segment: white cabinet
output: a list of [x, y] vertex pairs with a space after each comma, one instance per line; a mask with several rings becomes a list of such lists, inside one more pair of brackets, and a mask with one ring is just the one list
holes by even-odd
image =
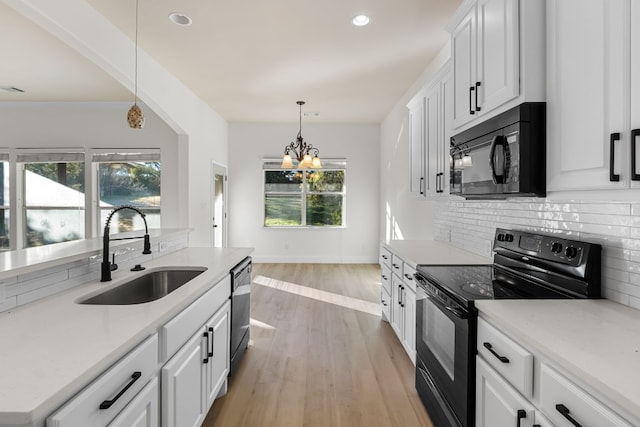
[[552, 368], [542, 363], [540, 374], [540, 408], [556, 426], [561, 427], [578, 425], [589, 426], [616, 427], [631, 427], [631, 425], [586, 392]]
[[476, 426], [481, 427], [496, 426], [565, 427], [580, 426], [617, 427], [628, 427], [632, 425], [594, 396], [598, 390], [586, 390], [576, 384], [545, 360], [545, 355], [527, 348], [527, 343], [515, 341], [501, 332], [497, 327], [480, 318], [478, 322], [478, 354], [476, 358]]
[[544, 101], [544, 1], [492, 0], [465, 1], [459, 9], [450, 26], [453, 64], [453, 127], [458, 129], [489, 113], [498, 113], [525, 101]]
[[[640, 4], [631, 0], [596, 0], [585, 2], [578, 0], [548, 0], [547, 5], [548, 33], [548, 69], [547, 110], [548, 124], [547, 187], [549, 191], [596, 189], [619, 189], [640, 186], [638, 173], [640, 165], [631, 155], [638, 155], [636, 148], [640, 138], [640, 32], [633, 23], [640, 19]], [[578, 12], [581, 19], [574, 19]]]
[[145, 387], [113, 421], [109, 425], [109, 427], [154, 427], [159, 426], [159, 392], [158, 381], [155, 376]]
[[413, 98], [407, 106], [409, 110], [410, 162], [410, 193], [422, 197], [430, 197], [448, 194], [449, 172], [449, 142], [453, 104], [452, 97], [453, 87], [449, 64], [446, 64], [429, 84]]
[[379, 262], [381, 269], [381, 311], [384, 320], [391, 322], [392, 294], [392, 284], [391, 261], [392, 255], [390, 251], [381, 245], [380, 248]]
[[506, 381], [499, 375], [481, 358], [477, 356], [476, 361], [476, 427], [516, 426], [525, 427], [533, 427], [535, 418], [535, 407], [525, 399]]
[[[154, 334], [134, 349], [100, 376], [86, 388], [74, 397], [46, 420], [47, 427], [106, 426], [130, 403], [136, 405], [130, 409], [136, 413], [138, 406], [134, 400], [148, 381], [156, 375], [158, 367], [158, 335]], [[155, 403], [149, 401], [150, 410], [157, 409], [157, 394], [155, 394]], [[144, 400], [153, 400], [153, 394], [141, 397]], [[155, 419], [149, 413], [150, 420]], [[157, 422], [157, 413], [155, 418]]]
[[229, 315], [230, 303], [227, 301], [212, 318], [203, 325], [172, 358], [162, 369], [162, 426], [167, 427], [200, 426], [211, 404], [226, 380], [229, 360], [228, 348], [229, 342]]

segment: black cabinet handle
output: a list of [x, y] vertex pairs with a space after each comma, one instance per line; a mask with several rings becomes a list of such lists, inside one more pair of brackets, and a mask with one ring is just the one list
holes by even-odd
[[483, 346], [487, 349], [499, 360], [503, 363], [509, 363], [509, 359], [507, 357], [499, 355], [500, 354], [496, 353], [492, 346], [489, 342], [485, 342], [484, 341]]
[[406, 273], [403, 275], [409, 280], [413, 280], [413, 277], [410, 275]]
[[384, 280], [388, 280], [388, 277], [384, 275], [382, 275], [382, 279]]
[[208, 332], [204, 332], [203, 335], [206, 338], [207, 342], [205, 350], [207, 352], [207, 356], [203, 359], [203, 363], [208, 363], [209, 359], [208, 353], [209, 343], [209, 336]]
[[[620, 174], [614, 174], [615, 152], [615, 142], [620, 140], [620, 133], [612, 133], [610, 136], [610, 182], [616, 182], [620, 181]], [[632, 148], [633, 146], [636, 144], [632, 144]]]
[[214, 329], [213, 327], [209, 327], [208, 330], [211, 335], [210, 350], [208, 353], [209, 358], [210, 358], [214, 356]]
[[141, 371], [136, 371], [131, 375], [131, 380], [113, 399], [104, 401], [100, 404], [99, 409], [103, 410], [104, 409], [108, 409], [127, 391], [141, 376]]
[[474, 115], [475, 113], [475, 112], [472, 105], [473, 93], [475, 90], [475, 86], [471, 86], [469, 90], [469, 111], [470, 115]]
[[387, 260], [389, 258], [387, 256], [383, 254], [384, 255], [381, 255], [383, 259]]
[[381, 302], [383, 306], [387, 306], [387, 304], [385, 300], [381, 300]]
[[401, 285], [398, 285], [398, 303], [401, 307], [402, 305], [402, 300]]
[[399, 265], [394, 263], [392, 265], [395, 269], [399, 269]]
[[481, 109], [478, 105], [478, 95], [479, 89], [477, 89], [481, 86], [481, 82], [477, 81], [475, 85], [475, 111], [481, 111]]
[[405, 308], [404, 299], [404, 291], [405, 287], [401, 285], [400, 286], [401, 290], [400, 291], [401, 296], [402, 294], [401, 303], [401, 307]]
[[561, 404], [557, 404], [556, 406], [556, 410], [567, 419], [570, 423], [576, 427], [582, 427], [582, 425], [575, 420], [570, 414], [570, 411], [565, 405]]
[[424, 181], [424, 177], [421, 177], [420, 179], [420, 183], [419, 188], [421, 196], [423, 193], [424, 195], [423, 185]]
[[535, 424], [531, 427], [543, 427], [539, 424]]
[[527, 415], [525, 410], [519, 409], [517, 412], [517, 427], [521, 427], [521, 420], [525, 418], [526, 418]]
[[640, 180], [640, 174], [636, 174], [636, 149], [637, 139], [640, 135], [640, 129], [635, 129], [631, 131], [631, 178], [634, 182]]

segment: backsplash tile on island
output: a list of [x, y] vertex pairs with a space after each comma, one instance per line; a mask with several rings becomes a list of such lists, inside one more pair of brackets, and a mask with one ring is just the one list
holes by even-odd
[[603, 248], [602, 259], [602, 288], [603, 296], [611, 300], [640, 309], [640, 202], [561, 200], [528, 198], [516, 200], [494, 201], [451, 200], [434, 202], [434, 239], [441, 241], [448, 241], [455, 246], [485, 256], [491, 256], [491, 244], [497, 227], [525, 230], [550, 234], [559, 234], [567, 238], [601, 244]]
[[[92, 281], [100, 280], [100, 272], [102, 255], [99, 251], [90, 253], [83, 259], [60, 264], [24, 274], [8, 277], [0, 280], [0, 313], [14, 308], [55, 294]], [[120, 268], [130, 268], [136, 264], [140, 264], [176, 251], [188, 246], [188, 236], [186, 232], [183, 234], [173, 235], [167, 238], [161, 238], [152, 243], [152, 255], [142, 255], [142, 242], [134, 242], [114, 248], [117, 262]]]

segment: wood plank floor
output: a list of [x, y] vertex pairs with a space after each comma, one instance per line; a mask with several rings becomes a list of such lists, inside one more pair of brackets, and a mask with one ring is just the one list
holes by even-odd
[[381, 320], [379, 306], [380, 274], [378, 265], [278, 264], [253, 264], [251, 343], [236, 374], [230, 378], [228, 394], [215, 402], [204, 423], [204, 427], [239, 426], [251, 427], [328, 426], [418, 426], [433, 427], [414, 387], [414, 367], [388, 323]]

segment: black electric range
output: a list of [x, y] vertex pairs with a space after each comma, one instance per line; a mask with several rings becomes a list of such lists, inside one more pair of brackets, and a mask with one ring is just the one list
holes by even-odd
[[525, 299], [600, 298], [601, 245], [567, 239], [559, 236], [537, 234], [515, 230], [497, 229], [494, 240], [494, 263], [489, 265], [421, 265], [417, 266], [416, 343], [417, 356], [416, 388], [435, 425], [446, 427], [472, 427], [475, 423], [475, 368], [477, 312], [473, 301], [491, 299]]

